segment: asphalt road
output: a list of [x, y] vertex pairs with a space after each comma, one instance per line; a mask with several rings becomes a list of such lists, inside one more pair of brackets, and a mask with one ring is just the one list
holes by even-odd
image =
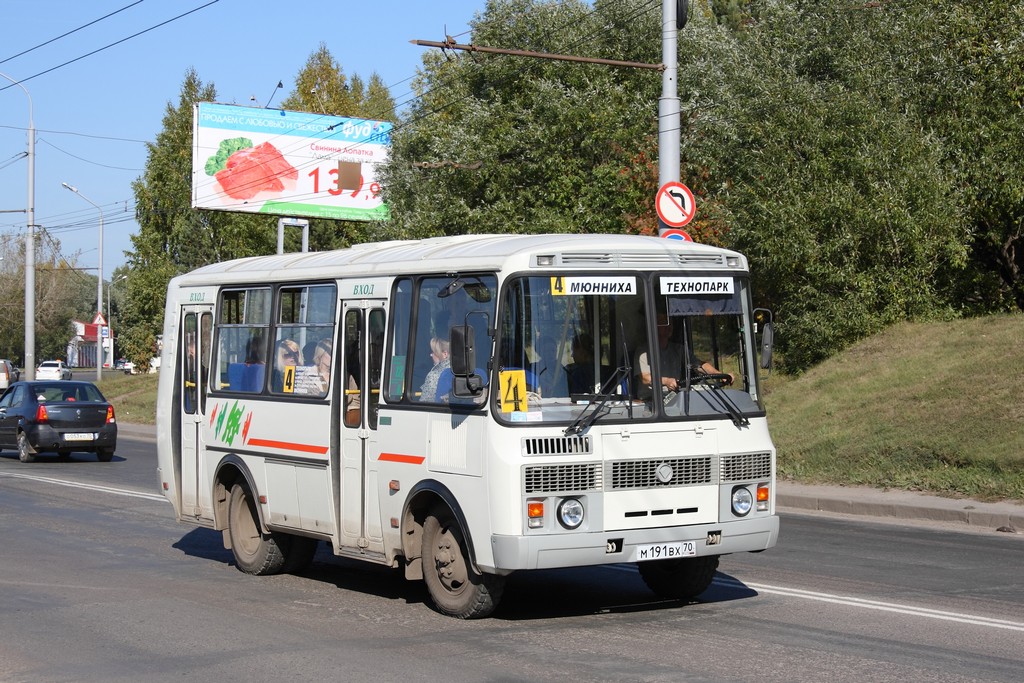
[[0, 456], [0, 681], [365, 681], [369, 680], [446, 681], [1020, 681], [1024, 658], [1024, 536], [801, 513], [783, 512], [780, 545], [765, 553], [727, 556], [712, 587], [693, 604], [656, 600], [630, 565], [525, 573], [511, 577], [501, 606], [491, 619], [464, 623], [432, 612], [422, 584], [405, 581], [397, 571], [332, 557], [323, 545], [312, 568], [297, 576], [251, 577], [238, 572], [218, 533], [177, 524], [156, 488], [153, 441], [123, 435], [114, 461], [106, 464], [79, 453], [69, 463], [46, 458], [24, 465], [9, 451]]

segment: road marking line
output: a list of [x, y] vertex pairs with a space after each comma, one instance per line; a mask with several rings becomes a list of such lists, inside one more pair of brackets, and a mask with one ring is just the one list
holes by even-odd
[[132, 490], [115, 488], [64, 480], [32, 475], [13, 473], [0, 473], [0, 476], [13, 478], [17, 478], [53, 484], [72, 488], [76, 488], [101, 492], [156, 501], [166, 501], [165, 497], [161, 495], [141, 492]]
[[889, 602], [846, 596], [754, 583], [747, 583], [734, 580], [716, 579], [713, 583], [733, 587], [746, 587], [762, 592], [837, 604], [925, 617], [929, 618], [1024, 632], [1024, 623], [955, 612], [951, 612]]
[[[896, 613], [967, 624], [1024, 632], [1024, 623], [969, 614], [945, 611], [881, 601], [764, 584], [743, 582], [733, 579], [725, 579], [716, 577], [712, 583], [719, 586], [734, 588], [748, 588], [762, 593], [775, 594], [823, 602]], [[625, 571], [635, 571], [635, 567], [628, 565], [608, 565], [609, 568]]]

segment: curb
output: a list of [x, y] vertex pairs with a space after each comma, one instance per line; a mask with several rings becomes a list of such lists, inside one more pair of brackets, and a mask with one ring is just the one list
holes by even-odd
[[822, 486], [780, 482], [777, 486], [777, 506], [797, 511], [817, 511], [903, 520], [917, 520], [968, 525], [980, 529], [987, 528], [993, 530], [1011, 528], [1018, 533], [1024, 533], [1024, 505], [1008, 501], [991, 503], [965, 499], [946, 498], [907, 491], [886, 490], [861, 487]]

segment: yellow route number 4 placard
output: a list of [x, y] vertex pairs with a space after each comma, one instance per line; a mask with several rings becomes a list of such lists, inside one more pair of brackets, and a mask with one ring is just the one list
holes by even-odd
[[516, 370], [504, 370], [499, 373], [499, 377], [501, 396], [501, 411], [506, 413], [513, 412], [525, 412], [527, 408], [527, 399], [525, 370], [520, 369]]

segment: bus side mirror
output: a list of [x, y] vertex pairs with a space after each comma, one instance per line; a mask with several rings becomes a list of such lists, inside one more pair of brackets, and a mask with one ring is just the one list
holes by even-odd
[[758, 308], [754, 310], [755, 330], [755, 335], [757, 331], [757, 325], [762, 324], [760, 348], [760, 369], [772, 369], [772, 360], [774, 337], [773, 315], [769, 309]]
[[774, 332], [773, 324], [769, 322], [764, 325], [760, 349], [760, 367], [763, 369], [772, 369], [773, 338]]
[[479, 396], [482, 392], [484, 387], [484, 378], [476, 372], [476, 357], [474, 343], [474, 328], [470, 325], [453, 326], [450, 330], [450, 359], [452, 372], [454, 376], [453, 389], [454, 396], [467, 397]]

